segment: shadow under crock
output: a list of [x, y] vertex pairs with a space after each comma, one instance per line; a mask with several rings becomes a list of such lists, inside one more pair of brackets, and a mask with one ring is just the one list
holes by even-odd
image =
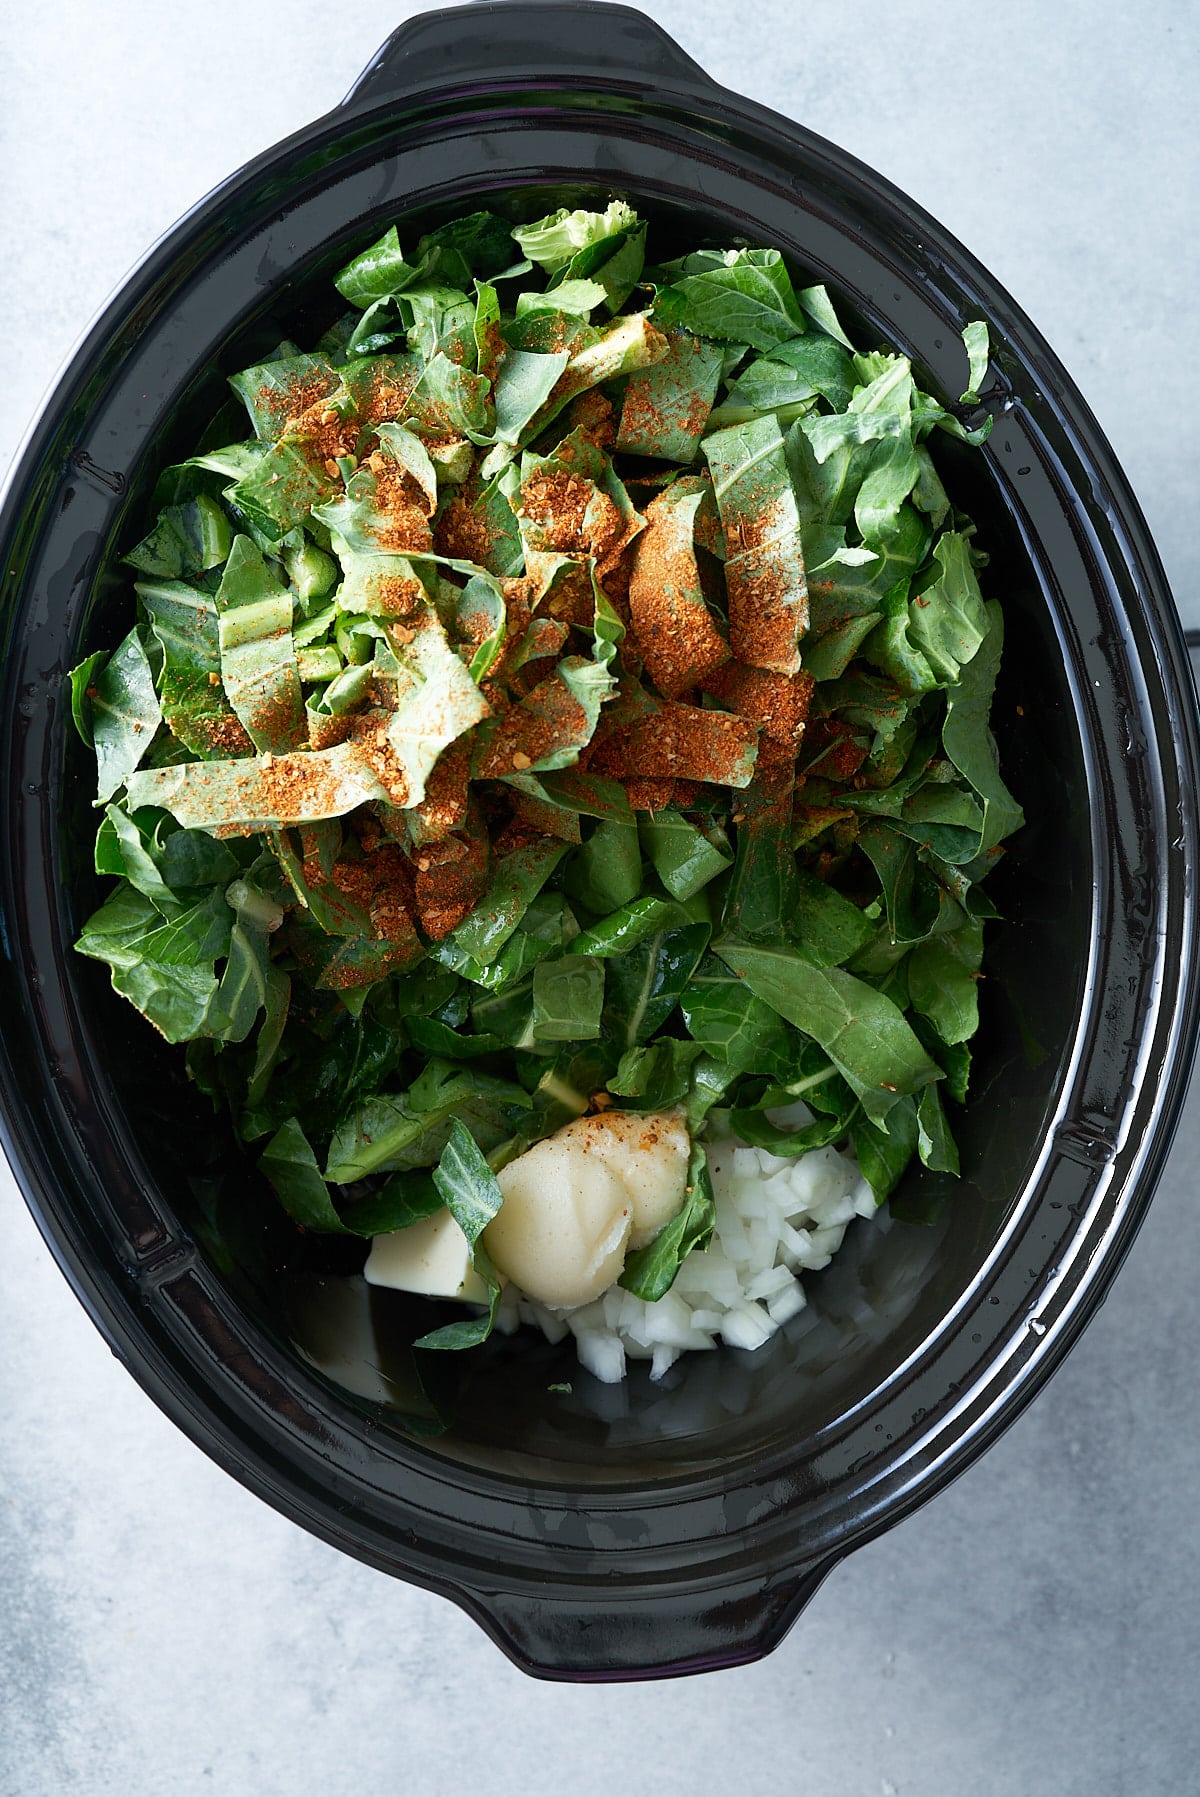
[[[572, 1678], [651, 1675], [749, 1659], [771, 1647], [835, 1559], [931, 1494], [1009, 1422], [1075, 1337], [1133, 1237], [1176, 1121], [1195, 1025], [1195, 919], [1185, 852], [1195, 841], [1196, 737], [1170, 597], [1138, 511], [1089, 412], [1036, 332], [969, 256], [887, 184], [820, 140], [715, 86], [642, 16], [615, 7], [494, 7], [489, 66], [471, 66], [450, 13], [413, 22], [347, 105], [246, 169], [177, 228], [112, 304], [66, 376], [18, 474], [4, 519], [4, 998], [7, 1143], [39, 1222], [89, 1310], [150, 1393], [222, 1463], [288, 1513], [359, 1556], [456, 1597], [530, 1670]], [[988, 887], [1004, 918], [990, 927], [971, 1100], [957, 1122], [964, 1179], [908, 1176], [950, 1198], [939, 1227], [854, 1225], [834, 1267], [807, 1282], [811, 1304], [758, 1353], [686, 1354], [657, 1385], [638, 1364], [624, 1387], [604, 1388], [530, 1331], [424, 1367], [423, 1392], [405, 1344], [434, 1307], [364, 1287], [347, 1252], [295, 1232], [170, 1051], [69, 945], [95, 902], [91, 758], [71, 734], [61, 678], [87, 647], [117, 642], [134, 615], [131, 585], [116, 560], [145, 531], [148, 496], [158, 470], [190, 452], [229, 395], [223, 379], [287, 337], [309, 345], [337, 312], [330, 273], [392, 221], [404, 237], [480, 203], [527, 216], [621, 193], [649, 218], [660, 254], [706, 242], [778, 244], [806, 280], [826, 280], [859, 342], [906, 350], [923, 385], [948, 402], [966, 382], [961, 325], [980, 316], [992, 324], [991, 437], [983, 451], [934, 442], [945, 481], [990, 555], [984, 593], [1004, 601], [1007, 649], [993, 716], [1005, 777], [1029, 817]], [[430, 1434], [434, 1407], [453, 1421]]]

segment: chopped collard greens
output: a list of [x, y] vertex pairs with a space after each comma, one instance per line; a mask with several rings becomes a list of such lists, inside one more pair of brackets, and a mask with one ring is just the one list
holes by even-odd
[[[304, 1230], [373, 1237], [465, 1203], [479, 1233], [505, 1162], [588, 1110], [683, 1107], [694, 1145], [685, 1221], [654, 1246], [654, 1295], [713, 1226], [702, 1143], [714, 1111], [745, 1141], [787, 1151], [848, 1144], [881, 1202], [914, 1156], [943, 1173], [958, 1170], [950, 1119], [965, 1098], [989, 903], [979, 885], [1023, 816], [1001, 780], [988, 717], [1003, 641], [1001, 609], [979, 584], [986, 559], [936, 471], [938, 433], [978, 442], [953, 410], [920, 390], [905, 356], [852, 345], [823, 286], [800, 288], [774, 248], [706, 248], [656, 265], [645, 223], [621, 200], [515, 227], [483, 210], [407, 243], [393, 227], [335, 279], [346, 310], [313, 347], [287, 342], [230, 381], [249, 414], [244, 438], [165, 471], [147, 534], [125, 557], [137, 617], [122, 642], [91, 653], [71, 677], [72, 715], [97, 764], [95, 869], [113, 883], [75, 946], [110, 967], [113, 985], [173, 1044]], [[986, 326], [965, 329], [964, 402], [976, 403], [987, 362]], [[802, 1095], [815, 1120], [789, 1137], [768, 1115]], [[439, 1346], [482, 1340], [487, 1318], [443, 1332]]]

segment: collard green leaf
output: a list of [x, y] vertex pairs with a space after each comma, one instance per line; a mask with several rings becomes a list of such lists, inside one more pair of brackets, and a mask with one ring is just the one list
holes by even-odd
[[841, 966], [862, 949], [873, 933], [874, 925], [861, 908], [801, 867], [797, 872], [794, 906], [788, 931], [790, 939], [804, 956], [815, 965], [825, 967]]
[[899, 1008], [885, 995], [841, 968], [817, 968], [793, 951], [723, 940], [714, 944], [715, 951], [756, 995], [793, 1025], [819, 1043], [844, 1078], [877, 1115], [887, 1115], [895, 1095], [913, 1092], [941, 1077], [941, 1071], [923, 1049]]
[[243, 1133], [249, 1140], [269, 1135], [291, 1116], [301, 1116], [314, 1139], [325, 1141], [339, 1120], [368, 1095], [386, 1085], [398, 1065], [404, 1046], [404, 1032], [374, 1016], [371, 1004], [359, 1015], [351, 1015], [337, 997], [313, 993], [302, 979], [296, 979], [292, 1001], [281, 1024], [279, 1044], [266, 1070], [256, 1067], [258, 1090], [247, 1097], [254, 1114], [243, 1119]]
[[489, 280], [505, 272], [514, 261], [512, 231], [508, 223], [497, 214], [487, 210], [480, 210], [451, 220], [422, 237], [418, 246], [418, 260], [432, 259], [431, 252], [439, 252], [435, 266], [439, 278], [464, 286], [472, 278]]
[[435, 1056], [448, 1060], [470, 1061], [494, 1053], [506, 1045], [500, 1035], [462, 1031], [434, 1018], [414, 1016], [407, 1021], [406, 1028], [412, 1046], [429, 1056]]
[[740, 370], [730, 384], [730, 400], [761, 412], [812, 401], [818, 394], [826, 398], [837, 412], [845, 409], [853, 390], [853, 370], [848, 352], [822, 332], [814, 332], [778, 345]]
[[823, 284], [815, 284], [799, 291], [797, 295], [798, 302], [803, 312], [818, 328], [848, 350], [853, 351], [853, 345], [840, 324], [834, 306], [826, 288]]
[[533, 968], [531, 1037], [538, 1042], [578, 1041], [598, 1037], [605, 992], [604, 968], [601, 960], [574, 954], [567, 957], [545, 960]]
[[911, 950], [908, 966], [909, 993], [914, 1007], [932, 1023], [942, 1041], [951, 1046], [968, 1042], [978, 1029], [978, 986], [983, 950], [983, 923], [970, 919], [957, 930], [931, 937]]
[[638, 831], [632, 817], [627, 821], [603, 818], [571, 857], [563, 876], [564, 890], [589, 910], [611, 913], [635, 900], [642, 887], [642, 857]]
[[676, 326], [665, 331], [667, 349], [661, 359], [631, 375], [623, 396], [616, 447], [620, 452], [647, 457], [657, 457], [684, 464], [693, 462], [718, 390], [723, 359], [720, 347]]
[[703, 1051], [700, 1043], [671, 1037], [662, 1037], [649, 1044], [625, 1050], [615, 1074], [608, 1082], [608, 1090], [615, 1096], [638, 1099], [638, 1108], [648, 1110], [664, 1110], [682, 1102], [689, 1093], [692, 1066]]
[[202, 493], [215, 496], [227, 488], [229, 482], [236, 482], [253, 472], [265, 453], [265, 446], [257, 441], [246, 441], [212, 448], [165, 469], [157, 480], [151, 499], [152, 510], [159, 511], [170, 505], [182, 505]]
[[618, 377], [634, 373], [663, 359], [668, 349], [667, 340], [655, 326], [649, 313], [620, 315], [605, 329], [571, 353], [567, 366], [525, 432], [526, 438], [535, 435], [556, 417], [563, 407], [580, 394]]
[[702, 1143], [693, 1142], [689, 1162], [684, 1204], [650, 1244], [628, 1254], [619, 1284], [644, 1301], [653, 1302], [665, 1295], [672, 1285], [683, 1261], [692, 1250], [705, 1248], [711, 1239], [716, 1217], [715, 1203], [705, 1149]]
[[546, 404], [555, 386], [563, 374], [570, 359], [569, 350], [543, 353], [510, 348], [500, 364], [495, 382], [494, 395], [496, 437], [502, 443], [518, 444], [534, 418]]
[[435, 432], [449, 429], [460, 433], [476, 444], [493, 441], [496, 429], [496, 419], [489, 381], [440, 350], [425, 365], [411, 402], [422, 427]]
[[902, 510], [920, 475], [920, 465], [910, 432], [905, 431], [877, 442], [872, 448], [855, 501], [854, 521], [865, 545], [880, 551], [894, 537], [903, 533], [905, 526]]
[[945, 531], [934, 546], [933, 555], [939, 574], [916, 595], [909, 609], [909, 635], [918, 646], [939, 682], [953, 683], [959, 679], [962, 667], [973, 659], [987, 633], [988, 620], [966, 537], [955, 531]]
[[484, 967], [495, 961], [566, 851], [565, 843], [546, 839], [525, 849], [518, 849], [494, 863], [490, 884], [468, 917], [437, 946], [442, 953], [450, 952], [449, 964], [453, 966], [456, 960], [468, 960]]
[[316, 545], [306, 534], [298, 547], [282, 545], [282, 557], [289, 581], [295, 590], [306, 614], [311, 617], [311, 607], [329, 594], [337, 582], [340, 570], [334, 558]]
[[582, 247], [553, 279], [559, 286], [569, 280], [591, 279], [602, 288], [604, 305], [610, 313], [618, 312], [640, 279], [645, 261], [646, 227], [645, 222], [632, 225]]
[[394, 1233], [443, 1210], [443, 1200], [431, 1172], [425, 1168], [410, 1172], [390, 1175], [378, 1191], [347, 1204], [342, 1215], [346, 1228], [363, 1237]]
[[563, 208], [531, 224], [513, 228], [512, 235], [524, 255], [550, 274], [567, 265], [584, 248], [635, 228], [638, 223], [636, 214], [626, 202], [614, 199], [603, 212]]
[[187, 503], [164, 508], [153, 531], [123, 558], [128, 564], [143, 573], [167, 579], [189, 579], [222, 563], [228, 555], [232, 540], [232, 532], [227, 515], [217, 501], [204, 493]]
[[261, 1103], [266, 1093], [277, 1062], [291, 1002], [292, 984], [289, 976], [273, 965], [267, 973], [263, 1020], [256, 1039], [254, 1059], [249, 1071], [244, 1102], [238, 1122], [243, 1139], [250, 1139], [244, 1126], [247, 1118]]
[[363, 310], [374, 302], [402, 292], [422, 276], [423, 264], [409, 265], [401, 253], [397, 228], [393, 225], [378, 242], [352, 260], [335, 278], [336, 290], [353, 305]]
[[571, 943], [571, 952], [605, 959], [627, 953], [641, 945], [648, 937], [691, 921], [683, 907], [671, 900], [645, 895], [624, 903], [580, 933]]
[[951, 1134], [938, 1088], [930, 1085], [919, 1094], [917, 1104], [918, 1153], [922, 1163], [932, 1171], [949, 1173], [958, 1176], [960, 1169], [957, 1147]]
[[388, 793], [348, 741], [323, 751], [188, 764], [139, 771], [128, 782], [130, 807], [153, 805], [168, 811], [186, 828], [245, 833], [341, 816], [363, 803], [388, 800]]
[[783, 1080], [796, 1068], [798, 1040], [777, 1012], [758, 997], [713, 954], [705, 954], [680, 998], [680, 1010], [689, 1034], [703, 1050], [726, 1064], [732, 1076], [746, 1072]]
[[960, 396], [960, 403], [971, 405], [978, 403], [981, 389], [986, 376], [990, 350], [987, 323], [980, 321], [972, 321], [964, 328], [962, 335], [964, 346], [967, 352], [969, 367], [967, 388]]
[[727, 843], [703, 832], [679, 813], [668, 808], [659, 812], [639, 815], [638, 835], [641, 846], [667, 891], [676, 899], [682, 901], [691, 897], [732, 865], [733, 855]]
[[291, 429], [265, 451], [252, 468], [227, 490], [227, 498], [268, 543], [278, 544], [292, 531], [306, 523], [310, 513], [332, 497], [338, 481], [312, 443], [289, 433]]
[[521, 317], [532, 311], [556, 312], [585, 317], [606, 298], [606, 290], [598, 281], [586, 279], [565, 280], [549, 292], [523, 292], [517, 297], [516, 316]]
[[476, 549], [476, 556], [480, 566], [497, 577], [519, 576], [523, 567], [523, 549], [516, 516], [513, 511], [510, 496], [513, 483], [500, 475], [488, 483], [470, 503], [470, 509], [478, 520], [483, 541]]
[[100, 650], [94, 652], [72, 670], [69, 676], [71, 699], [72, 717], [78, 735], [88, 748], [94, 748], [89, 690], [97, 670], [107, 660], [106, 651]]
[[680, 927], [661, 929], [643, 939], [634, 949], [606, 959], [605, 1027], [610, 1038], [621, 1052], [650, 1039], [663, 1027], [683, 996], [695, 968], [708, 943], [710, 927], [702, 923], [689, 923]]
[[846, 1134], [847, 1124], [837, 1115], [818, 1116], [805, 1125], [787, 1128], [771, 1123], [762, 1110], [735, 1107], [730, 1112], [730, 1128], [737, 1138], [751, 1146], [763, 1148], [782, 1158], [793, 1158], [839, 1141]]
[[198, 586], [176, 581], [138, 582], [135, 589], [163, 651], [160, 692], [163, 717], [170, 731], [192, 752], [204, 758], [250, 751], [252, 745], [227, 698], [220, 676], [221, 666], [218, 611], [215, 597]]
[[808, 592], [798, 513], [778, 422], [768, 415], [743, 425], [726, 428], [703, 439], [702, 447], [712, 473], [714, 492], [728, 548], [725, 569], [731, 644], [736, 656], [752, 665], [788, 674], [799, 671], [799, 641], [809, 626]]
[[483, 1231], [501, 1208], [504, 1199], [499, 1184], [468, 1130], [457, 1119], [433, 1175], [438, 1192], [468, 1241], [473, 1269], [483, 1278], [488, 1290], [488, 1308], [482, 1316], [453, 1322], [420, 1337], [413, 1346], [438, 1350], [458, 1350], [474, 1346], [486, 1339], [494, 1323], [501, 1285], [481, 1239]]
[[894, 1190], [918, 1147], [917, 1104], [910, 1095], [895, 1103], [888, 1113], [885, 1127], [881, 1127], [865, 1116], [856, 1117], [851, 1129], [851, 1139], [860, 1168], [878, 1203], [883, 1203]]
[[474, 373], [477, 354], [475, 337], [476, 299], [460, 288], [422, 281], [404, 294], [398, 303], [398, 311], [409, 321], [406, 335], [408, 346], [426, 366], [439, 356]]
[[97, 801], [106, 802], [129, 780], [150, 747], [162, 718], [147, 657], [136, 629], [131, 631], [104, 664], [94, 666], [83, 693], [90, 707], [91, 736], [97, 759]]
[[581, 816], [605, 820], [632, 827], [635, 821], [624, 787], [614, 780], [570, 768], [545, 772], [540, 775], [514, 775], [506, 778], [509, 785], [543, 802]]
[[149, 898], [124, 882], [89, 920], [75, 946], [80, 953], [110, 965], [114, 989], [129, 1000], [169, 1042], [183, 1042], [205, 1033], [218, 984], [214, 962], [227, 952], [232, 915], [219, 891], [165, 920]]
[[121, 872], [137, 890], [149, 899], [161, 916], [168, 918], [178, 915], [185, 907], [164, 879], [158, 860], [146, 833], [132, 817], [117, 805], [109, 804], [105, 810], [105, 818], [116, 839]]
[[[318, 401], [333, 394], [340, 384], [339, 374], [325, 356], [297, 354], [245, 370], [230, 377], [230, 385], [245, 404], [258, 439], [269, 442], [275, 441], [291, 419]], [[146, 571], [178, 577], [194, 570], [154, 567]]]
[[235, 537], [216, 598], [221, 681], [230, 704], [257, 749], [281, 754], [298, 747], [306, 736], [304, 706], [292, 637], [293, 599], [273, 568], [247, 536]]
[[248, 880], [238, 879], [231, 883], [224, 896], [234, 915], [227, 958], [213, 1007], [222, 1019], [214, 1033], [235, 1044], [247, 1039], [267, 1001], [271, 986], [270, 936], [283, 921], [283, 910]]
[[175, 891], [219, 885], [223, 890], [238, 873], [238, 861], [227, 847], [202, 831], [176, 830], [165, 836], [159, 854], [164, 880]]
[[314, 1152], [299, 1120], [292, 1116], [277, 1130], [261, 1156], [259, 1165], [286, 1210], [303, 1229], [332, 1235], [350, 1233], [334, 1206]]
[[903, 944], [920, 942], [940, 929], [953, 928], [963, 920], [962, 908], [931, 872], [917, 844], [887, 821], [874, 818], [860, 832], [859, 843], [879, 875], [887, 912], [887, 920], [892, 942]]
[[484, 1230], [498, 1213], [503, 1203], [503, 1195], [493, 1173], [469, 1133], [461, 1123], [457, 1123], [433, 1173], [433, 1181], [473, 1250]]
[[738, 826], [733, 874], [725, 893], [723, 920], [725, 930], [743, 940], [786, 940], [790, 936], [798, 902], [797, 871], [789, 831], [792, 792], [789, 784], [780, 795], [768, 797], [756, 794], [752, 788], [744, 804], [742, 820]]
[[676, 275], [669, 290], [673, 310], [679, 322], [698, 335], [766, 350], [803, 333], [805, 325], [783, 258], [777, 250], [747, 249], [727, 251], [705, 267], [692, 269], [693, 258], [685, 259], [683, 271]]
[[[881, 620], [881, 613], [871, 610], [857, 617], [853, 617], [827, 631], [817, 641], [807, 640], [803, 653], [803, 668], [819, 683], [840, 678]], [[893, 663], [881, 663], [886, 671], [895, 677]]]
[[479, 1317], [467, 1317], [421, 1336], [412, 1346], [442, 1350], [475, 1348], [491, 1334], [499, 1301], [499, 1279], [480, 1238], [505, 1200], [495, 1176], [462, 1121], [454, 1120], [451, 1135], [432, 1175], [446, 1207], [467, 1240], [472, 1265], [487, 1287], [487, 1310]]
[[384, 422], [377, 427], [378, 440], [388, 458], [402, 469], [424, 493], [430, 512], [436, 508], [438, 501], [437, 473], [425, 444], [413, 432], [398, 424]]
[[984, 855], [1025, 822], [1023, 813], [1002, 781], [998, 769], [998, 755], [988, 722], [1003, 640], [1003, 619], [999, 604], [993, 600], [984, 606], [988, 622], [987, 636], [963, 671], [957, 684], [948, 690], [946, 719], [943, 728], [943, 743], [947, 756], [980, 797], [985, 809], [980, 853]]
[[425, 796], [427, 782], [441, 752], [489, 714], [489, 706], [467, 667], [451, 646], [444, 627], [431, 607], [410, 627], [412, 640], [395, 651], [394, 699], [386, 730], [387, 741], [405, 785], [404, 805], [418, 805]]
[[531, 1104], [524, 1088], [465, 1066], [431, 1059], [418, 1079], [403, 1093], [379, 1093], [365, 1099], [340, 1122], [332, 1137], [324, 1176], [334, 1184], [348, 1184], [376, 1173], [434, 1165], [450, 1136], [452, 1119], [466, 1120], [485, 1152], [505, 1139], [515, 1118]]

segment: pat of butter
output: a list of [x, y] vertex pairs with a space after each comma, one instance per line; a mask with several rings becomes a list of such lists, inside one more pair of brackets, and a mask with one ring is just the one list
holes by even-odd
[[449, 1210], [444, 1209], [400, 1231], [374, 1237], [362, 1275], [368, 1283], [418, 1294], [484, 1303], [488, 1300], [487, 1286], [472, 1266], [468, 1241]]

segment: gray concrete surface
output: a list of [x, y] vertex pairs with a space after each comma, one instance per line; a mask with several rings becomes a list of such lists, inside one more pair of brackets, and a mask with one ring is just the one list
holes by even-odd
[[[737, 1791], [744, 1797], [1147, 1797], [1200, 1790], [1195, 1692], [1200, 1636], [1200, 1437], [1197, 1426], [1200, 1093], [1195, 1094], [1148, 1222], [1107, 1304], [1061, 1372], [1002, 1442], [936, 1502], [839, 1568], [777, 1654], [758, 1666], [670, 1686], [573, 1690], [524, 1680], [452, 1606], [374, 1574], [294, 1528], [226, 1477], [173, 1429], [110, 1356], [55, 1269], [11, 1182], [0, 1184], [0, 1787], [1, 1797], [191, 1797], [336, 1797], [396, 1790], [427, 1797], [479, 1788], [501, 1797]], [[663, 0], [656, 15], [713, 73], [846, 145], [928, 206], [999, 275], [1057, 348], [1099, 416], [1140, 495], [1187, 621], [1200, 625], [1194, 495], [1200, 412], [1189, 396], [1200, 318], [1194, 101], [1200, 79], [1200, 18], [1187, 4], [1007, 4], [725, 4]], [[187, 205], [239, 163], [336, 100], [391, 26], [416, 9], [338, 9], [305, 1], [0, 5], [0, 464], [8, 458], [67, 349], [130, 263]]]

